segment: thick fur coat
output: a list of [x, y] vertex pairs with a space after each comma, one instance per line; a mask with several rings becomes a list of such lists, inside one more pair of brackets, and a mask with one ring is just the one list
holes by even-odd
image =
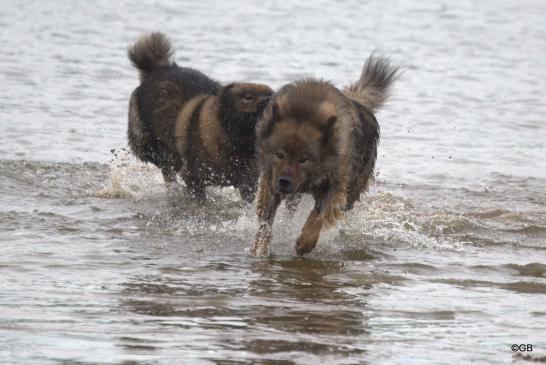
[[139, 72], [141, 82], [131, 95], [129, 106], [128, 140], [131, 150], [142, 161], [152, 163], [161, 169], [166, 184], [170, 185], [179, 174], [195, 197], [204, 198], [206, 186], [213, 185], [225, 186], [232, 185], [239, 189], [243, 198], [248, 201], [253, 201], [256, 186], [257, 174], [255, 160], [255, 126], [273, 92], [267, 85], [248, 83], [233, 83], [224, 85], [191, 68], [180, 67], [171, 60], [174, 52], [168, 39], [162, 33], [153, 33], [143, 36], [129, 48], [128, 57]]
[[275, 95], [257, 127], [257, 150], [260, 178], [257, 208], [259, 228], [252, 250], [255, 255], [266, 255], [269, 251], [272, 227], [276, 210], [281, 200], [294, 194], [306, 193], [313, 194], [315, 205], [308, 218], [296, 243], [296, 252], [301, 255], [314, 249], [323, 227], [334, 225], [344, 211], [350, 210], [366, 189], [373, 174], [377, 153], [380, 130], [379, 125], [373, 113], [387, 100], [392, 84], [398, 76], [398, 68], [392, 66], [389, 60], [372, 55], [367, 61], [358, 81], [341, 91], [327, 81], [307, 79], [285, 85]]

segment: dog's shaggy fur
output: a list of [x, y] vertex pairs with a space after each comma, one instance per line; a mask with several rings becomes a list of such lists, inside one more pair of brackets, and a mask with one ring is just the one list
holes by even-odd
[[365, 190], [372, 175], [376, 159], [380, 128], [373, 113], [387, 100], [392, 85], [398, 75], [398, 68], [392, 66], [389, 60], [372, 55], [367, 61], [358, 81], [341, 91], [328, 82], [312, 79], [301, 80], [284, 86], [274, 96], [257, 127], [257, 149], [260, 178], [257, 202], [257, 211], [260, 226], [251, 252], [256, 255], [266, 255], [269, 251], [272, 226], [276, 210], [282, 199], [293, 194], [311, 193], [315, 200], [315, 205], [308, 218], [296, 243], [296, 252], [301, 255], [310, 251], [315, 247], [323, 226], [335, 225], [344, 210], [350, 210]]
[[167, 186], [177, 178], [175, 174], [179, 173], [194, 196], [204, 198], [206, 185], [236, 186], [245, 200], [252, 202], [256, 186], [257, 174], [255, 163], [255, 126], [273, 92], [267, 85], [248, 83], [232, 83], [224, 86], [196, 70], [177, 66], [171, 59], [174, 53], [168, 39], [162, 33], [151, 33], [140, 38], [128, 51], [129, 58], [140, 74], [140, 84], [131, 95], [129, 109], [128, 137], [131, 150], [141, 161], [153, 163], [160, 168]]

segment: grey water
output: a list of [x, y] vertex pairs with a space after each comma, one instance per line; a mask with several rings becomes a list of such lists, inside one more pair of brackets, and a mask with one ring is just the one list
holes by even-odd
[[[0, 364], [485, 364], [546, 362], [546, 1], [481, 1], [248, 1], [24, 1], [4, 0], [0, 12]], [[176, 63], [198, 69], [223, 82], [238, 80], [264, 82], [276, 88], [300, 77], [317, 76], [343, 86], [356, 79], [366, 57], [374, 50], [390, 57], [405, 70], [388, 105], [377, 115], [382, 131], [376, 179], [360, 203], [339, 226], [323, 235], [315, 252], [301, 259], [295, 255], [293, 245], [312, 202], [305, 198], [292, 218], [282, 207], [275, 225], [272, 257], [253, 259], [246, 254], [256, 229], [253, 206], [243, 203], [233, 188], [210, 189], [206, 205], [197, 205], [182, 192], [167, 197], [158, 169], [137, 161], [125, 150], [128, 97], [139, 81], [126, 56], [127, 46], [143, 32], [165, 31], [177, 48]], [[533, 352], [511, 351], [512, 344], [531, 344]]]

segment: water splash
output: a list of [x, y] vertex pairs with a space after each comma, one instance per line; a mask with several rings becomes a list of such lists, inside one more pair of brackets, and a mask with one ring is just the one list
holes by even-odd
[[[362, 200], [335, 228], [322, 232], [317, 251], [329, 254], [348, 249], [380, 249], [386, 247], [424, 248], [442, 250], [460, 250], [469, 245], [499, 244], [506, 243], [501, 237], [479, 234], [483, 229], [489, 232], [493, 224], [490, 220], [516, 216], [508, 210], [500, 214], [482, 214], [466, 205], [461, 210], [453, 209], [453, 202], [436, 202], [434, 196], [438, 191], [419, 190], [396, 187], [381, 181], [375, 183], [367, 194], [362, 196]], [[184, 183], [179, 181], [167, 192], [160, 172], [156, 167], [138, 162], [125, 148], [111, 152], [114, 156], [108, 164], [109, 178], [107, 183], [90, 196], [106, 199], [126, 199], [145, 202], [150, 208], [142, 208], [145, 228], [150, 231], [183, 236], [204, 243], [213, 236], [217, 242], [228, 239], [249, 244], [256, 231], [257, 224], [254, 205], [243, 202], [234, 187], [208, 188], [205, 203], [195, 201], [185, 189]], [[305, 196], [293, 214], [281, 205], [274, 224], [272, 247], [275, 252], [293, 253], [293, 246], [313, 204], [310, 196]], [[454, 193], [454, 199], [468, 200], [473, 193], [463, 190]]]
[[108, 161], [108, 166], [110, 170], [109, 175], [110, 179], [106, 186], [90, 195], [99, 198], [114, 199], [141, 198], [146, 194], [150, 192], [156, 192], [161, 189], [165, 189], [161, 175], [158, 169], [154, 166], [137, 161], [135, 157], [129, 152], [127, 148], [111, 149], [113, 158]]

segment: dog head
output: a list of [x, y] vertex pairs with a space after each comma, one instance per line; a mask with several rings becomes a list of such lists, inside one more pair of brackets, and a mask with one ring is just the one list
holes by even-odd
[[232, 112], [239, 114], [261, 114], [263, 111], [267, 103], [273, 94], [273, 90], [266, 85], [250, 83], [232, 83], [223, 87], [220, 93], [221, 104]]
[[218, 94], [219, 100], [219, 117], [232, 142], [239, 145], [244, 145], [254, 151], [256, 123], [262, 114], [273, 93], [272, 89], [266, 85], [250, 83], [233, 83], [222, 87]]
[[334, 104], [323, 98], [315, 98], [311, 95], [286, 92], [280, 92], [271, 102], [257, 128], [257, 147], [260, 166], [272, 183], [273, 190], [282, 194], [288, 194], [305, 190], [309, 187], [319, 185], [321, 181], [328, 178], [330, 168], [326, 162], [337, 154], [334, 127], [338, 118]]

